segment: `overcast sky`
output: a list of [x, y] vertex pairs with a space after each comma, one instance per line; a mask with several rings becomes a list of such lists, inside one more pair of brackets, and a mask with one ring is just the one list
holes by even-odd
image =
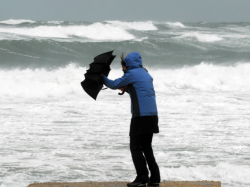
[[133, 21], [144, 21], [148, 20], [155, 21], [169, 21], [192, 22], [202, 21], [203, 22], [250, 22], [250, 0], [0, 0], [0, 20], [13, 19], [50, 20], [81, 21], [99, 21], [110, 20]]

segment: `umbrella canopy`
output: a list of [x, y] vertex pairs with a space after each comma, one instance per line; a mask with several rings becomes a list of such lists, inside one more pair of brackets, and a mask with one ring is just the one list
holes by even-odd
[[84, 75], [85, 75], [85, 80], [82, 81], [81, 84], [86, 93], [94, 99], [96, 100], [97, 96], [101, 89], [102, 89], [103, 85], [100, 81], [99, 83], [99, 76], [102, 74], [106, 76], [108, 76], [109, 73], [111, 69], [110, 70], [110, 66], [113, 60], [116, 56], [111, 54], [114, 51], [110, 51], [99, 55], [94, 58], [94, 63], [93, 61], [90, 65], [90, 67]]

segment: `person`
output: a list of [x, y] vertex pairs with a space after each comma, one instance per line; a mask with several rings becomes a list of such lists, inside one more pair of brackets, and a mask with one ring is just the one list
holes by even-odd
[[[130, 149], [132, 158], [136, 171], [137, 175], [135, 179], [132, 183], [128, 183], [127, 186], [132, 187], [145, 187], [147, 182], [147, 186], [159, 186], [160, 180], [160, 171], [155, 159], [152, 147], [152, 143], [153, 133], [159, 133], [158, 120], [158, 114], [156, 102], [155, 93], [153, 85], [153, 79], [146, 69], [142, 65], [142, 60], [141, 55], [137, 52], [132, 52], [124, 58], [124, 54], [122, 54], [121, 59], [121, 63], [124, 73], [122, 77], [115, 80], [114, 81], [107, 78], [105, 75], [101, 75], [100, 78], [101, 82], [111, 89], [120, 89], [121, 91], [125, 91], [130, 95], [131, 101], [131, 110], [132, 116], [130, 126], [130, 130], [129, 134], [130, 138]], [[148, 177], [149, 173], [147, 167], [147, 163], [151, 174], [150, 178]], [[143, 155], [144, 152], [145, 158]]]

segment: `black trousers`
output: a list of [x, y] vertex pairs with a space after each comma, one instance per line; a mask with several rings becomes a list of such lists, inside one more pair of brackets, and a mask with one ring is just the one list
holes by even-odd
[[[151, 182], [158, 183], [160, 183], [160, 173], [159, 168], [155, 160], [152, 147], [151, 145], [153, 136], [153, 133], [150, 133], [146, 134], [142, 134], [134, 136], [130, 136], [130, 149], [133, 161], [137, 174], [137, 176], [135, 180], [137, 182], [146, 182], [150, 179]], [[151, 174], [150, 178], [148, 176], [149, 174], [147, 167], [147, 163]]]

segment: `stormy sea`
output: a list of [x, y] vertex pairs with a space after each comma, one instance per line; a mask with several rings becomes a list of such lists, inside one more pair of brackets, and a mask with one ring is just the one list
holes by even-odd
[[96, 101], [86, 94], [80, 84], [94, 57], [102, 53], [113, 50], [116, 57], [112, 63], [109, 78], [115, 80], [123, 75], [120, 63], [120, 56], [123, 51], [126, 55], [134, 51], [141, 53], [144, 65], [153, 78], [159, 117], [159, 134], [154, 134], [152, 146], [161, 174], [161, 181], [173, 180], [178, 181], [209, 180], [220, 181], [224, 187], [245, 187], [250, 185], [250, 28], [250, 23], [210, 23], [204, 22], [192, 23], [147, 21], [141, 22], [129, 22], [115, 20], [98, 22], [37, 21], [29, 20], [11, 20], [0, 20], [0, 122], [1, 126], [0, 137], [0, 187], [26, 187], [29, 183], [40, 182], [127, 181], [134, 181], [136, 174], [129, 149], [130, 105], [129, 94], [119, 95], [120, 90], [105, 89], [100, 92]]

